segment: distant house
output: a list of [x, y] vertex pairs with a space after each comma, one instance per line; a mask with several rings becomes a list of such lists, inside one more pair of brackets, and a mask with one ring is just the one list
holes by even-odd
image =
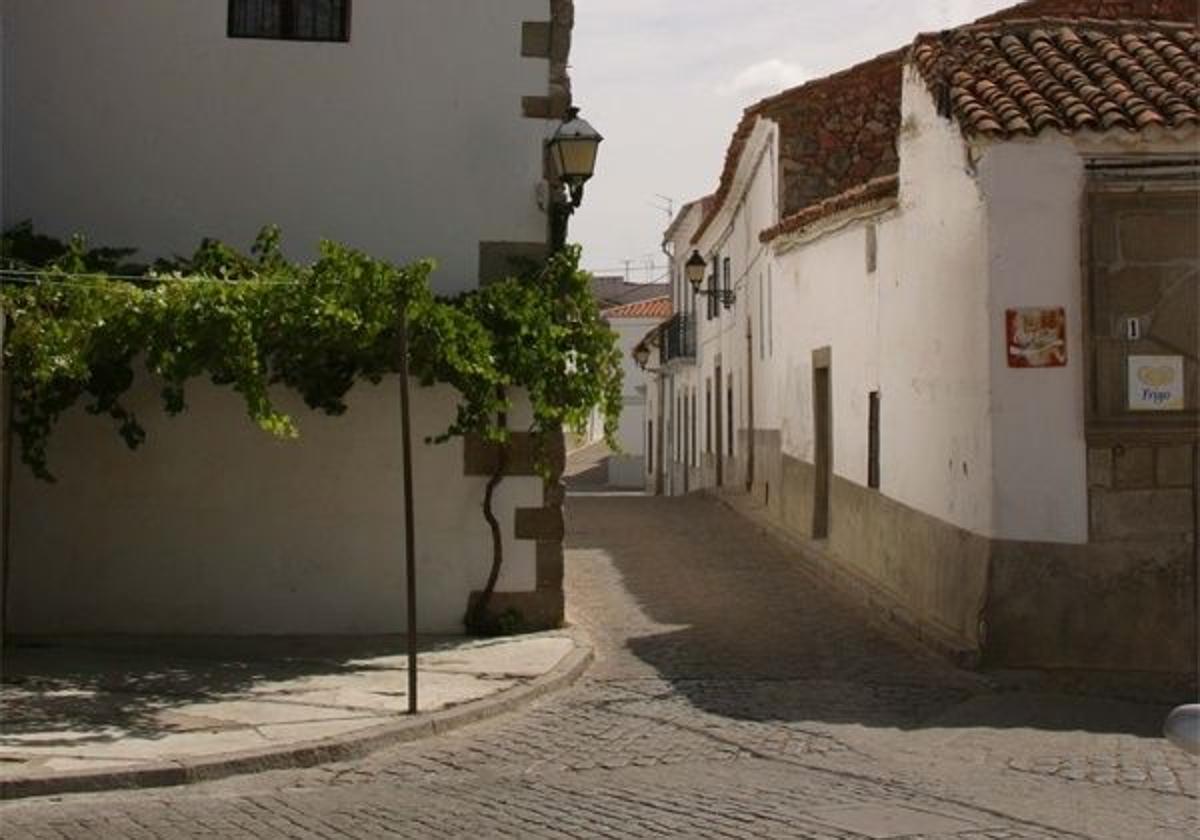
[[648, 283], [634, 282], [621, 277], [599, 275], [592, 278], [592, 289], [598, 304], [602, 310], [664, 296], [669, 294], [670, 286], [666, 283]]
[[[116, 4], [67, 0], [4, 0], [0, 12], [3, 225], [31, 220], [39, 231], [60, 237], [83, 232], [96, 244], [139, 247], [142, 259], [192, 252], [204, 236], [245, 248], [265, 223], [280, 225], [291, 257], [310, 258], [321, 238], [334, 239], [396, 263], [433, 257], [435, 292], [456, 293], [510, 273], [520, 260], [548, 255], [551, 225], [537, 198], [550, 178], [544, 146], [572, 102], [567, 67], [573, 21], [573, 0], [535, 0], [398, 3], [393, 0], [208, 0], [125, 0]], [[281, 399], [303, 434], [297, 442], [271, 441], [249, 424], [235, 394], [197, 382], [184, 415], [169, 421], [148, 382], [131, 400], [148, 429], [147, 444], [131, 454], [106, 425], [77, 410], [56, 431], [49, 458], [59, 483], [40, 483], [18, 466], [13, 478], [8, 628], [14, 633], [299, 634], [391, 633], [405, 628], [400, 437], [395, 381], [355, 387], [344, 418], [311, 413], [297, 400]], [[479, 504], [495, 458], [487, 446], [457, 440], [443, 446], [418, 445], [415, 457], [421, 631], [460, 632], [469, 597], [486, 582], [493, 550]], [[514, 457], [496, 498], [506, 557], [495, 606], [519, 609], [531, 625], [557, 625], [563, 616], [561, 495], [556, 481], [544, 482], [529, 457]], [[454, 411], [454, 393], [438, 387], [413, 394], [416, 440], [444, 430]], [[520, 395], [508, 419], [519, 441], [532, 418]]]
[[1192, 2], [1034, 1], [953, 31], [919, 36], [911, 46], [768, 98], [748, 109], [733, 138], [715, 197], [685, 207], [664, 237], [673, 254], [676, 298], [692, 296], [683, 281], [687, 260], [705, 262], [704, 293], [676, 310], [676, 332], [693, 327], [695, 343], [671, 342], [664, 326], [661, 394], [649, 414], [671, 431], [659, 464], [667, 493], [712, 488], [750, 492], [774, 523], [806, 539], [826, 572], [942, 650], [962, 659], [1003, 665], [1186, 671], [1195, 670], [1196, 479], [1200, 397], [1200, 218], [1200, 44]]
[[620, 451], [608, 457], [608, 484], [615, 487], [638, 488], [645, 487], [656, 444], [654, 420], [646, 416], [647, 388], [650, 377], [635, 361], [633, 351], [650, 330], [662, 324], [671, 314], [671, 299], [664, 296], [639, 301], [603, 310], [602, 315], [618, 335], [624, 373], [622, 410], [617, 437]]

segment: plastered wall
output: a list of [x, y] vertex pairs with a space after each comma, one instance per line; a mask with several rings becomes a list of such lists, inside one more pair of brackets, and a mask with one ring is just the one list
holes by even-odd
[[543, 176], [542, 144], [555, 122], [523, 117], [523, 97], [546, 95], [549, 74], [547, 58], [522, 57], [522, 22], [548, 19], [547, 0], [446, 0], [412, 3], [389, 0], [354, 0], [350, 43], [307, 43], [227, 38], [227, 3], [216, 0], [4, 0], [5, 225], [28, 219], [55, 236], [84, 232], [96, 243], [138, 247], [149, 257], [191, 252], [206, 235], [247, 247], [262, 224], [281, 225], [290, 255], [310, 258], [320, 238], [333, 238], [396, 262], [432, 257], [440, 263], [434, 282], [439, 291], [459, 291], [478, 283], [480, 242], [545, 243], [547, 219], [537, 206], [536, 189]]
[[[14, 475], [10, 632], [30, 634], [115, 633], [205, 634], [364, 634], [402, 632], [405, 625], [403, 500], [398, 381], [391, 377], [378, 386], [359, 385], [350, 393], [348, 413], [335, 419], [309, 411], [287, 392], [278, 395], [279, 404], [295, 418], [302, 437], [291, 442], [272, 439], [252, 424], [232, 390], [198, 383], [189, 390], [189, 410], [172, 420], [163, 413], [151, 385], [138, 387], [131, 405], [147, 428], [148, 438], [141, 449], [130, 452], [107, 422], [76, 409], [65, 417], [50, 443], [49, 462], [58, 483], [41, 482], [19, 464]], [[414, 390], [414, 472], [420, 627], [423, 632], [460, 632], [469, 592], [483, 588], [491, 562], [490, 534], [480, 509], [487, 477], [464, 478], [463, 441], [431, 446], [424, 439], [443, 430], [453, 415], [453, 392], [442, 388]], [[498, 489], [496, 512], [505, 530], [505, 567], [498, 590], [526, 592], [535, 589], [535, 542], [513, 538], [515, 509], [542, 507], [543, 484], [537, 477], [508, 477]], [[515, 429], [524, 422], [520, 407], [509, 418]]]

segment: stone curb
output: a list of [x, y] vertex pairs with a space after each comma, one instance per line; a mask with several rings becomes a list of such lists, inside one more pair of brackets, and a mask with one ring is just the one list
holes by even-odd
[[360, 758], [384, 748], [427, 738], [519, 710], [537, 699], [573, 684], [586, 670], [594, 656], [593, 647], [577, 632], [572, 632], [573, 649], [548, 672], [526, 683], [482, 699], [397, 722], [384, 724], [339, 736], [262, 749], [218, 754], [191, 759], [150, 763], [129, 769], [37, 774], [0, 780], [0, 801], [58, 794], [99, 792], [115, 790], [175, 786], [217, 780], [233, 776], [275, 770], [301, 768]]

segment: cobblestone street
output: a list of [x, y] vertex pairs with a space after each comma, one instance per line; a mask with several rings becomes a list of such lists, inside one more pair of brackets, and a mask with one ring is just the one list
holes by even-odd
[[386, 751], [359, 762], [244, 777], [186, 788], [20, 801], [0, 806], [0, 834], [7, 840], [107, 838], [573, 837], [882, 838], [1181, 840], [1198, 836], [1197, 764], [1156, 737], [1165, 707], [1074, 696], [997, 691], [984, 677], [957, 671], [879, 628], [800, 569], [789, 553], [712, 498], [659, 499], [587, 494], [569, 499], [568, 597], [570, 617], [596, 645], [596, 663], [576, 686], [520, 713], [435, 739]]

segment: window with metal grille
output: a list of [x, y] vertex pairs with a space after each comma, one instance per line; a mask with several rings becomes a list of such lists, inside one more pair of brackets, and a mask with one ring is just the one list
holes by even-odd
[[349, 42], [351, 0], [229, 0], [228, 37], [306, 41]]

